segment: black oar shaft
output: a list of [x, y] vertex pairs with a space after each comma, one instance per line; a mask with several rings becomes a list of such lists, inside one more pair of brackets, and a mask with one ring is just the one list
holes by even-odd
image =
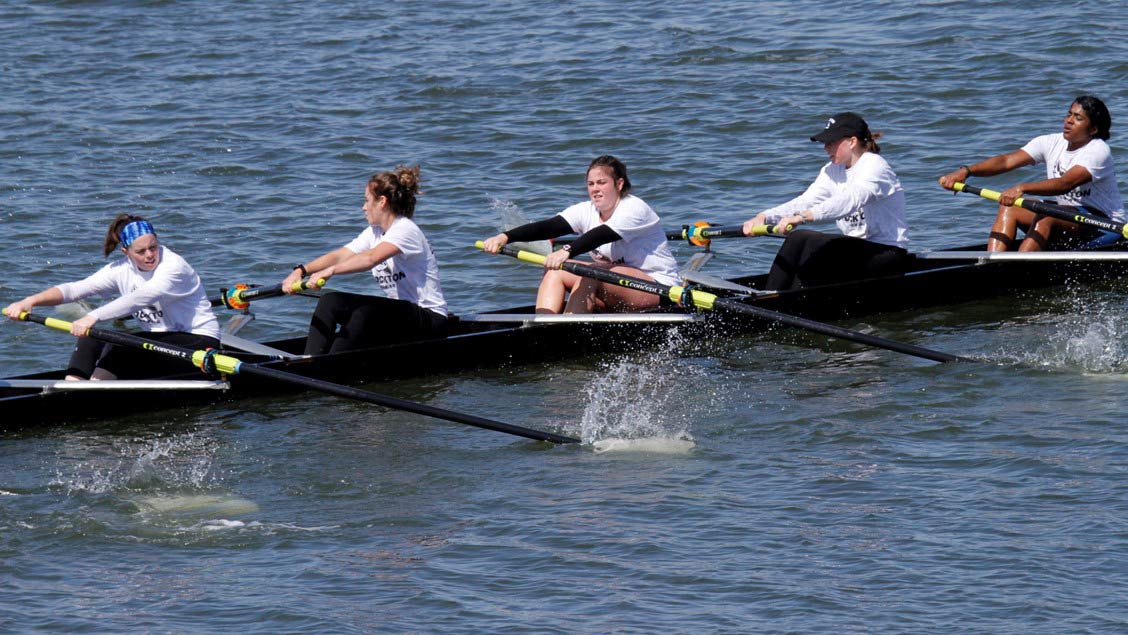
[[[670, 230], [665, 233], [668, 240], [685, 240], [699, 246], [714, 238], [740, 238], [747, 237], [743, 229], [743, 225], [716, 226], [706, 225], [683, 226], [680, 230]], [[774, 226], [768, 225], [754, 227], [751, 236], [782, 236], [782, 234], [775, 234]]]
[[241, 372], [252, 374], [350, 399], [376, 404], [395, 409], [532, 439], [560, 443], [579, 443], [578, 439], [531, 429], [464, 413], [448, 410], [313, 378], [306, 377], [271, 368], [244, 364], [241, 368]]
[[[1020, 197], [1015, 200], [1015, 205], [1036, 213], [1116, 233], [1128, 239], [1128, 224], [1119, 223], [1108, 219], [1082, 213], [1075, 209], [1041, 201], [1027, 199]], [[961, 191], [977, 195], [992, 201], [999, 202], [1002, 193], [991, 190], [958, 182], [953, 185], [953, 189], [957, 192]]]
[[[235, 286], [229, 289], [222, 289], [222, 297], [210, 299], [212, 306], [225, 306], [229, 308], [239, 309], [246, 308], [247, 304], [253, 300], [270, 298], [284, 295], [283, 285], [279, 283], [271, 286], [253, 287]], [[292, 285], [292, 291], [296, 293], [302, 291], [312, 289], [320, 289], [324, 284], [325, 280], [319, 280], [315, 282], [303, 280]]]
[[[247, 363], [227, 355], [210, 355], [217, 369], [226, 374], [243, 374], [259, 376], [300, 387], [373, 404], [532, 439], [557, 443], [580, 443], [577, 439], [426, 405], [280, 370]], [[86, 333], [89, 337], [113, 344], [146, 350], [184, 360], [198, 366], [211, 354], [207, 351], [196, 350], [169, 344], [150, 341], [134, 335], [112, 330], [92, 328]], [[28, 313], [21, 316], [25, 320], [69, 332], [71, 326], [69, 322]]]
[[[666, 297], [681, 304], [683, 294], [687, 294], [694, 305], [704, 309], [720, 309], [753, 316], [762, 319], [804, 329], [832, 337], [890, 350], [939, 362], [974, 361], [970, 359], [910, 344], [895, 341], [776, 311], [730, 299], [720, 298], [713, 294], [684, 287], [665, 285], [657, 282], [619, 274], [610, 270], [587, 265], [574, 261], [566, 261], [561, 268], [577, 275], [644, 292]], [[543, 264], [545, 257], [504, 247], [502, 253], [530, 262]]]

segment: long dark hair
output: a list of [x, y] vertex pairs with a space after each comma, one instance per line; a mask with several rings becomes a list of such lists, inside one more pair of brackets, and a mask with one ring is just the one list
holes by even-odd
[[626, 166], [618, 159], [611, 155], [603, 155], [593, 159], [585, 173], [585, 178], [592, 168], [599, 166], [605, 167], [609, 169], [616, 180], [623, 179], [623, 185], [619, 195], [623, 198], [630, 193], [632, 186], [628, 175]]
[[148, 220], [142, 217], [123, 213], [116, 216], [110, 224], [105, 237], [104, 244], [104, 256], [108, 256], [115, 251], [120, 243], [120, 231], [128, 224], [135, 221], [143, 221]]
[[390, 208], [397, 215], [412, 219], [415, 209], [417, 196], [420, 192], [419, 185], [421, 169], [418, 165], [409, 167], [401, 165], [392, 170], [380, 173], [371, 177], [367, 185], [374, 197], [385, 196]]
[[1088, 95], [1085, 95], [1076, 97], [1073, 103], [1078, 104], [1086, 112], [1092, 123], [1097, 129], [1096, 137], [1106, 141], [1110, 138], [1111, 116], [1108, 109], [1102, 100], [1094, 96]]

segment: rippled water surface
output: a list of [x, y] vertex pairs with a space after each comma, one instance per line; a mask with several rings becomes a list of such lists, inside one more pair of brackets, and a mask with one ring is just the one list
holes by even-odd
[[[312, 393], [150, 415], [131, 414], [127, 399], [117, 420], [0, 434], [0, 630], [8, 632], [392, 632], [396, 633], [1123, 632], [1128, 628], [1128, 485], [1125, 285], [1107, 283], [854, 321], [844, 326], [988, 361], [967, 365], [941, 365], [794, 333], [662, 340], [636, 353], [450, 374], [369, 386], [401, 398], [582, 437], [583, 446], [556, 447]], [[1116, 3], [892, 2], [843, 7], [816, 2], [611, 3], [75, 2], [0, 3], [0, 260], [0, 304], [100, 267], [101, 234], [111, 216], [124, 210], [152, 217], [166, 242], [192, 262], [212, 289], [239, 282], [275, 282], [295, 263], [342, 244], [363, 228], [362, 185], [369, 174], [404, 162], [422, 165], [425, 191], [416, 217], [436, 248], [448, 301], [457, 313], [528, 303], [537, 284], [537, 269], [474, 252], [472, 242], [495, 232], [507, 216], [545, 217], [584, 197], [583, 172], [592, 156], [611, 152], [629, 164], [636, 191], [674, 227], [699, 220], [731, 224], [802, 191], [826, 157], [809, 138], [834, 111], [857, 110], [869, 119], [907, 190], [914, 248], [942, 248], [982, 240], [993, 213], [989, 203], [940, 191], [934, 180], [955, 166], [1019, 147], [1034, 135], [1055, 131], [1075, 94], [1099, 94], [1114, 113], [1112, 145], [1125, 186], [1123, 123], [1128, 112], [1128, 8]], [[5, 376], [60, 367], [69, 339], [31, 324], [0, 324], [0, 360]], [[312, 306], [302, 298], [264, 302], [242, 336], [265, 339], [302, 332]], [[778, 241], [714, 243], [716, 276], [764, 270]], [[370, 278], [334, 278], [337, 288], [369, 292]]]

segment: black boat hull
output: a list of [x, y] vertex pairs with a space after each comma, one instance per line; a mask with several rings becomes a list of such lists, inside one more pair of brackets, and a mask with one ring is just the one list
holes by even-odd
[[[478, 315], [472, 320], [455, 322], [449, 337], [391, 344], [361, 351], [269, 361], [233, 351], [232, 355], [300, 375], [347, 383], [386, 381], [487, 367], [491, 368], [642, 349], [665, 341], [672, 327], [694, 338], [708, 338], [711, 331], [723, 336], [754, 332], [774, 326], [756, 318], [733, 314], [695, 315], [678, 307], [667, 307], [650, 315], [684, 321], [576, 321], [544, 323], [534, 321], [532, 306]], [[856, 281], [747, 298], [743, 300], [773, 310], [822, 321], [851, 319], [883, 313], [950, 305], [1066, 284], [1078, 284], [1119, 279], [1128, 275], [1128, 261], [947, 261], [918, 259], [908, 274]], [[4, 413], [4, 429], [105, 418], [188, 405], [212, 403], [290, 391], [294, 389], [251, 376], [234, 376], [230, 391], [152, 391], [121, 393], [92, 391], [33, 393], [20, 389], [0, 388], [0, 406]], [[304, 338], [292, 338], [268, 343], [273, 348], [300, 354]], [[732, 279], [737, 284], [760, 289], [765, 275]], [[61, 379], [62, 371], [22, 376], [14, 379]], [[201, 373], [188, 369], [175, 379], [205, 379]], [[954, 251], [982, 250], [979, 245]]]

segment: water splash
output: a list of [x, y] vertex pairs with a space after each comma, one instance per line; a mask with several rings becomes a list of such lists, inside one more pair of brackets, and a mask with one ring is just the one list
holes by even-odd
[[693, 366], [678, 364], [678, 351], [683, 337], [672, 331], [662, 347], [605, 364], [585, 390], [589, 400], [582, 416], [580, 437], [585, 443], [593, 445], [597, 452], [622, 451], [676, 453], [687, 453], [696, 445], [688, 429], [694, 409], [709, 405], [694, 388], [696, 382], [684, 375], [694, 373]]
[[[1023, 351], [1008, 351], [1018, 362], [1056, 368], [1079, 368], [1090, 373], [1119, 373], [1128, 353], [1124, 340], [1128, 327], [1121, 298], [1088, 293], [1081, 295], [1076, 294], [1060, 299], [1064, 306], [1055, 306], [1054, 310], [1019, 326], [1025, 333], [1019, 341], [1023, 343]], [[1038, 344], [1035, 348], [1030, 346], [1031, 342]]]
[[[523, 214], [518, 206], [509, 200], [493, 199], [490, 202], [490, 209], [497, 213], [501, 219], [500, 231], [505, 231], [528, 223], [529, 221]], [[546, 255], [552, 252], [552, 244], [547, 240], [530, 242], [516, 242], [511, 244], [520, 249]]]
[[53, 484], [64, 487], [68, 494], [83, 493], [102, 494], [117, 491], [145, 491], [170, 487], [198, 489], [212, 485], [219, 479], [213, 470], [213, 457], [216, 451], [213, 439], [189, 433], [172, 437], [151, 439], [140, 445], [134, 440], [115, 442], [116, 455], [78, 462], [71, 467], [68, 474], [60, 467]]
[[[105, 525], [118, 527], [130, 534], [152, 538], [194, 530], [211, 532], [245, 527], [244, 521], [233, 519], [258, 512], [259, 508], [255, 502], [226, 491], [213, 464], [219, 446], [214, 438], [189, 433], [148, 439], [115, 439], [108, 452], [97, 458], [86, 458], [67, 466], [66, 456], [60, 456], [60, 465], [53, 485], [63, 487], [67, 496], [83, 500], [84, 509]], [[81, 452], [86, 457], [97, 450], [86, 440], [78, 443], [74, 453]]]

